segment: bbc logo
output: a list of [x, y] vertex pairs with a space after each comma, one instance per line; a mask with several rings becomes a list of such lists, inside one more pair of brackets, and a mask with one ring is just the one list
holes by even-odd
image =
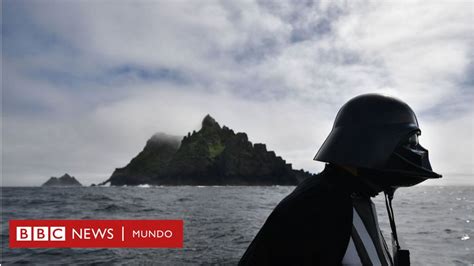
[[66, 232], [65, 227], [57, 226], [33, 226], [35, 227], [27, 226], [18, 226], [16, 229], [16, 240], [19, 241], [66, 241]]

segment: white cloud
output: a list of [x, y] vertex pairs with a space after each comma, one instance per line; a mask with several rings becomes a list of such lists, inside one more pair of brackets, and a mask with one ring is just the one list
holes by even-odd
[[[5, 18], [5, 75], [4, 92], [6, 103], [4, 110], [4, 185], [38, 183], [46, 176], [57, 175], [67, 171], [90, 182], [98, 182], [106, 178], [115, 167], [121, 167], [140, 150], [149, 136], [158, 130], [180, 135], [197, 128], [204, 114], [211, 113], [219, 121], [239, 131], [246, 131], [253, 142], [263, 142], [297, 167], [315, 171], [322, 167], [311, 159], [329, 131], [337, 110], [345, 101], [358, 94], [369, 92], [387, 93], [406, 100], [418, 114], [427, 146], [433, 159], [433, 167], [441, 172], [458, 173], [473, 173], [472, 162], [473, 87], [469, 82], [469, 66], [472, 62], [472, 26], [473, 4], [468, 2], [360, 2], [342, 3], [330, 1], [312, 4], [266, 1], [209, 1], [109, 2], [19, 2], [7, 3], [6, 10], [13, 4], [20, 3], [21, 8]], [[161, 69], [173, 71], [184, 77], [184, 82], [178, 82], [171, 77], [164, 80], [142, 78], [140, 71], [153, 73]], [[116, 70], [127, 67], [134, 70], [124, 74]], [[443, 141], [451, 135], [459, 135], [450, 141], [453, 145]], [[471, 125], [470, 130], [458, 131]], [[472, 149], [455, 149], [460, 146]]]

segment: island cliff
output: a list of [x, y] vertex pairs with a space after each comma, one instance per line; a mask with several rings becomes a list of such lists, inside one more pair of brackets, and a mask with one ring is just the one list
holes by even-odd
[[296, 185], [300, 180], [313, 175], [302, 170], [293, 170], [291, 165], [271, 151], [267, 151], [265, 144], [252, 144], [245, 133], [237, 133], [225, 126], [222, 127], [208, 114], [202, 121], [202, 128], [197, 132], [190, 133], [182, 139], [176, 136], [172, 136], [161, 133], [153, 135], [147, 142], [143, 150], [126, 166], [122, 168], [117, 168], [109, 179], [101, 184], [109, 183], [114, 186], [147, 184], [158, 185]]
[[42, 185], [43, 187], [50, 186], [82, 186], [82, 184], [73, 177], [66, 173], [62, 176], [58, 178], [56, 177], [52, 177], [46, 182]]

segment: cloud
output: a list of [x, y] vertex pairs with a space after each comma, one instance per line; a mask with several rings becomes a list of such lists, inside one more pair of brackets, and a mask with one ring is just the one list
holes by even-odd
[[154, 2], [118, 1], [77, 2], [51, 1], [34, 2], [21, 0], [4, 2], [3, 39], [3, 89], [4, 185], [39, 184], [44, 177], [68, 172], [90, 182], [98, 182], [104, 179], [117, 167], [121, 167], [142, 148], [147, 138], [157, 131], [180, 135], [197, 128], [203, 116], [210, 112], [220, 122], [240, 131], [246, 131], [253, 142], [263, 142], [297, 167], [318, 172], [322, 165], [312, 161], [312, 157], [328, 133], [338, 108], [350, 98], [361, 93], [376, 92], [393, 95], [407, 101], [418, 114], [427, 148], [431, 151], [434, 168], [447, 173], [473, 173], [472, 149], [458, 149], [453, 147], [472, 147], [473, 101], [472, 62], [473, 49], [472, 26], [473, 4], [468, 2], [375, 2], [301, 1], [291, 2], [259, 1]]

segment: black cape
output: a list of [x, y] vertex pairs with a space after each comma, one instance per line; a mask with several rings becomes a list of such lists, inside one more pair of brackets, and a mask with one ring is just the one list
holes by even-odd
[[343, 170], [327, 164], [325, 170], [314, 177], [308, 178], [296, 187], [294, 191], [281, 201], [268, 218], [240, 260], [239, 265], [340, 265], [346, 251], [351, 236], [353, 208], [351, 195], [357, 185], [355, 178]]

